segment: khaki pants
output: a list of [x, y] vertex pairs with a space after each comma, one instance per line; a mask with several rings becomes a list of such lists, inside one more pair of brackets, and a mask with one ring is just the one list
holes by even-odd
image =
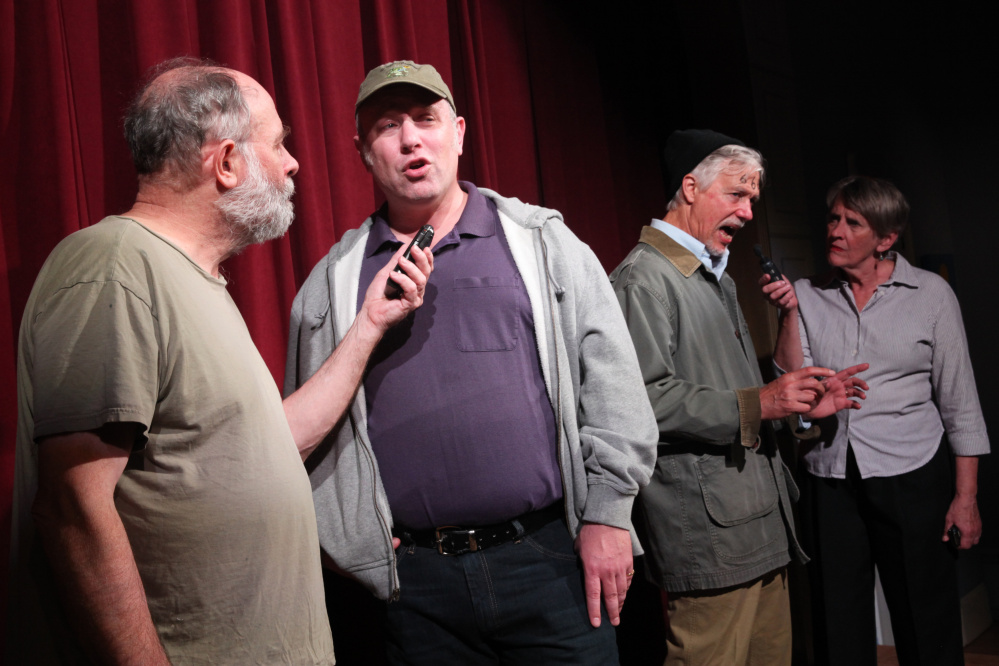
[[664, 666], [790, 666], [792, 653], [790, 609], [785, 569], [781, 569], [742, 586], [722, 590], [669, 595], [666, 607], [669, 619], [667, 642], [668, 651]]

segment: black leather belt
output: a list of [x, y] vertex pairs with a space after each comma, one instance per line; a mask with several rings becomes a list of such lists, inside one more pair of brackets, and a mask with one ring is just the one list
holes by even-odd
[[[474, 552], [505, 543], [527, 535], [554, 521], [562, 516], [562, 503], [556, 503], [544, 509], [528, 513], [508, 522], [476, 527], [444, 526], [432, 529], [412, 530], [401, 528], [393, 528], [393, 535], [399, 538], [404, 546], [414, 544], [421, 547], [436, 549], [441, 555], [458, 555]], [[520, 524], [520, 530], [515, 523]]]

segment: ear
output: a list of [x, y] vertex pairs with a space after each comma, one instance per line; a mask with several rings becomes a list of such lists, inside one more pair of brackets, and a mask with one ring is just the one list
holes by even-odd
[[463, 154], [463, 140], [466, 126], [464, 117], [456, 117], [456, 130], [457, 134], [456, 141], [456, 148], [458, 156]]
[[353, 139], [354, 146], [358, 153], [366, 170], [370, 173], [371, 171], [371, 167], [367, 160], [364, 159], [364, 147], [362, 142], [359, 136], [355, 135]]
[[231, 189], [237, 185], [239, 181], [237, 173], [237, 163], [242, 159], [235, 150], [235, 144], [230, 138], [218, 143], [209, 154], [212, 174], [217, 183], [226, 190]]
[[876, 247], [877, 252], [881, 253], [886, 252], [893, 246], [898, 236], [898, 232], [893, 232], [886, 236], [881, 237]]
[[693, 203], [697, 189], [697, 183], [695, 178], [690, 174], [688, 174], [683, 177], [680, 188], [684, 201], [688, 204], [693, 204]]

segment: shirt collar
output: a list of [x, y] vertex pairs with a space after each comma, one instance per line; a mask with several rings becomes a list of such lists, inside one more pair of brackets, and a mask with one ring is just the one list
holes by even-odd
[[[447, 245], [460, 243], [460, 236], [489, 237], [495, 235], [498, 219], [495, 204], [480, 193], [474, 184], [464, 181], [458, 182], [468, 196], [465, 206], [458, 221], [450, 233], [435, 244], [435, 251]], [[387, 250], [393, 251], [402, 244], [391, 230], [388, 217], [388, 203], [381, 206], [371, 217], [373, 222], [365, 249], [365, 257], [370, 257]]]
[[364, 257], [371, 257], [387, 249], [395, 250], [401, 243], [391, 230], [387, 220], [387, 203], [381, 206], [371, 217], [373, 221], [366, 243]]
[[707, 250], [705, 245], [688, 233], [673, 225], [659, 219], [653, 219], [651, 223], [652, 227], [664, 233], [676, 242], [691, 252], [694, 256], [698, 258], [708, 271], [714, 274], [719, 281], [724, 273], [729, 256], [729, 252], [727, 248], [721, 257], [714, 257]]
[[699, 259], [692, 254], [688, 249], [682, 246], [665, 233], [651, 226], [646, 226], [642, 228], [639, 242], [649, 245], [665, 257], [685, 278], [689, 278], [703, 266]]
[[920, 287], [920, 282], [917, 270], [903, 257], [896, 252], [892, 252], [888, 255], [895, 260], [895, 266], [891, 276], [886, 284], [895, 283], [915, 288]]

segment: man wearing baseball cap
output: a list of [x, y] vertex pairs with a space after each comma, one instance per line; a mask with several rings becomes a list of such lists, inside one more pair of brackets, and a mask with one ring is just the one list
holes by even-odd
[[672, 199], [664, 218], [643, 229], [639, 243], [610, 277], [635, 344], [648, 395], [659, 424], [659, 457], [651, 483], [640, 492], [639, 511], [643, 519], [648, 579], [666, 591], [669, 622], [667, 664], [739, 665], [744, 664], [791, 664], [791, 627], [785, 568], [792, 558], [806, 560], [795, 536], [789, 501], [798, 494], [776, 449], [771, 421], [799, 412], [821, 416], [856, 404], [845, 396], [855, 386], [852, 374], [867, 367], [862, 364], [839, 373], [823, 368], [807, 367], [764, 385], [746, 323], [737, 301], [735, 284], [725, 270], [733, 237], [752, 217], [752, 206], [759, 196], [764, 174], [761, 154], [740, 141], [709, 130], [688, 130], [672, 133], [664, 150]]
[[313, 271], [293, 305], [286, 392], [307, 380], [337, 345], [350, 324], [377, 264], [426, 225], [432, 226], [435, 267], [422, 310], [378, 347], [346, 418], [310, 461], [322, 549], [339, 568], [366, 585], [386, 606], [389, 659], [395, 663], [540, 663], [617, 664], [614, 632], [639, 550], [630, 521], [632, 502], [651, 474], [657, 436], [633, 347], [603, 269], [591, 251], [568, 230], [557, 211], [532, 206], [456, 179], [465, 129], [449, 89], [433, 66], [398, 60], [373, 69], [361, 85], [356, 107], [358, 152], [387, 202], [356, 230], [347, 232]]

